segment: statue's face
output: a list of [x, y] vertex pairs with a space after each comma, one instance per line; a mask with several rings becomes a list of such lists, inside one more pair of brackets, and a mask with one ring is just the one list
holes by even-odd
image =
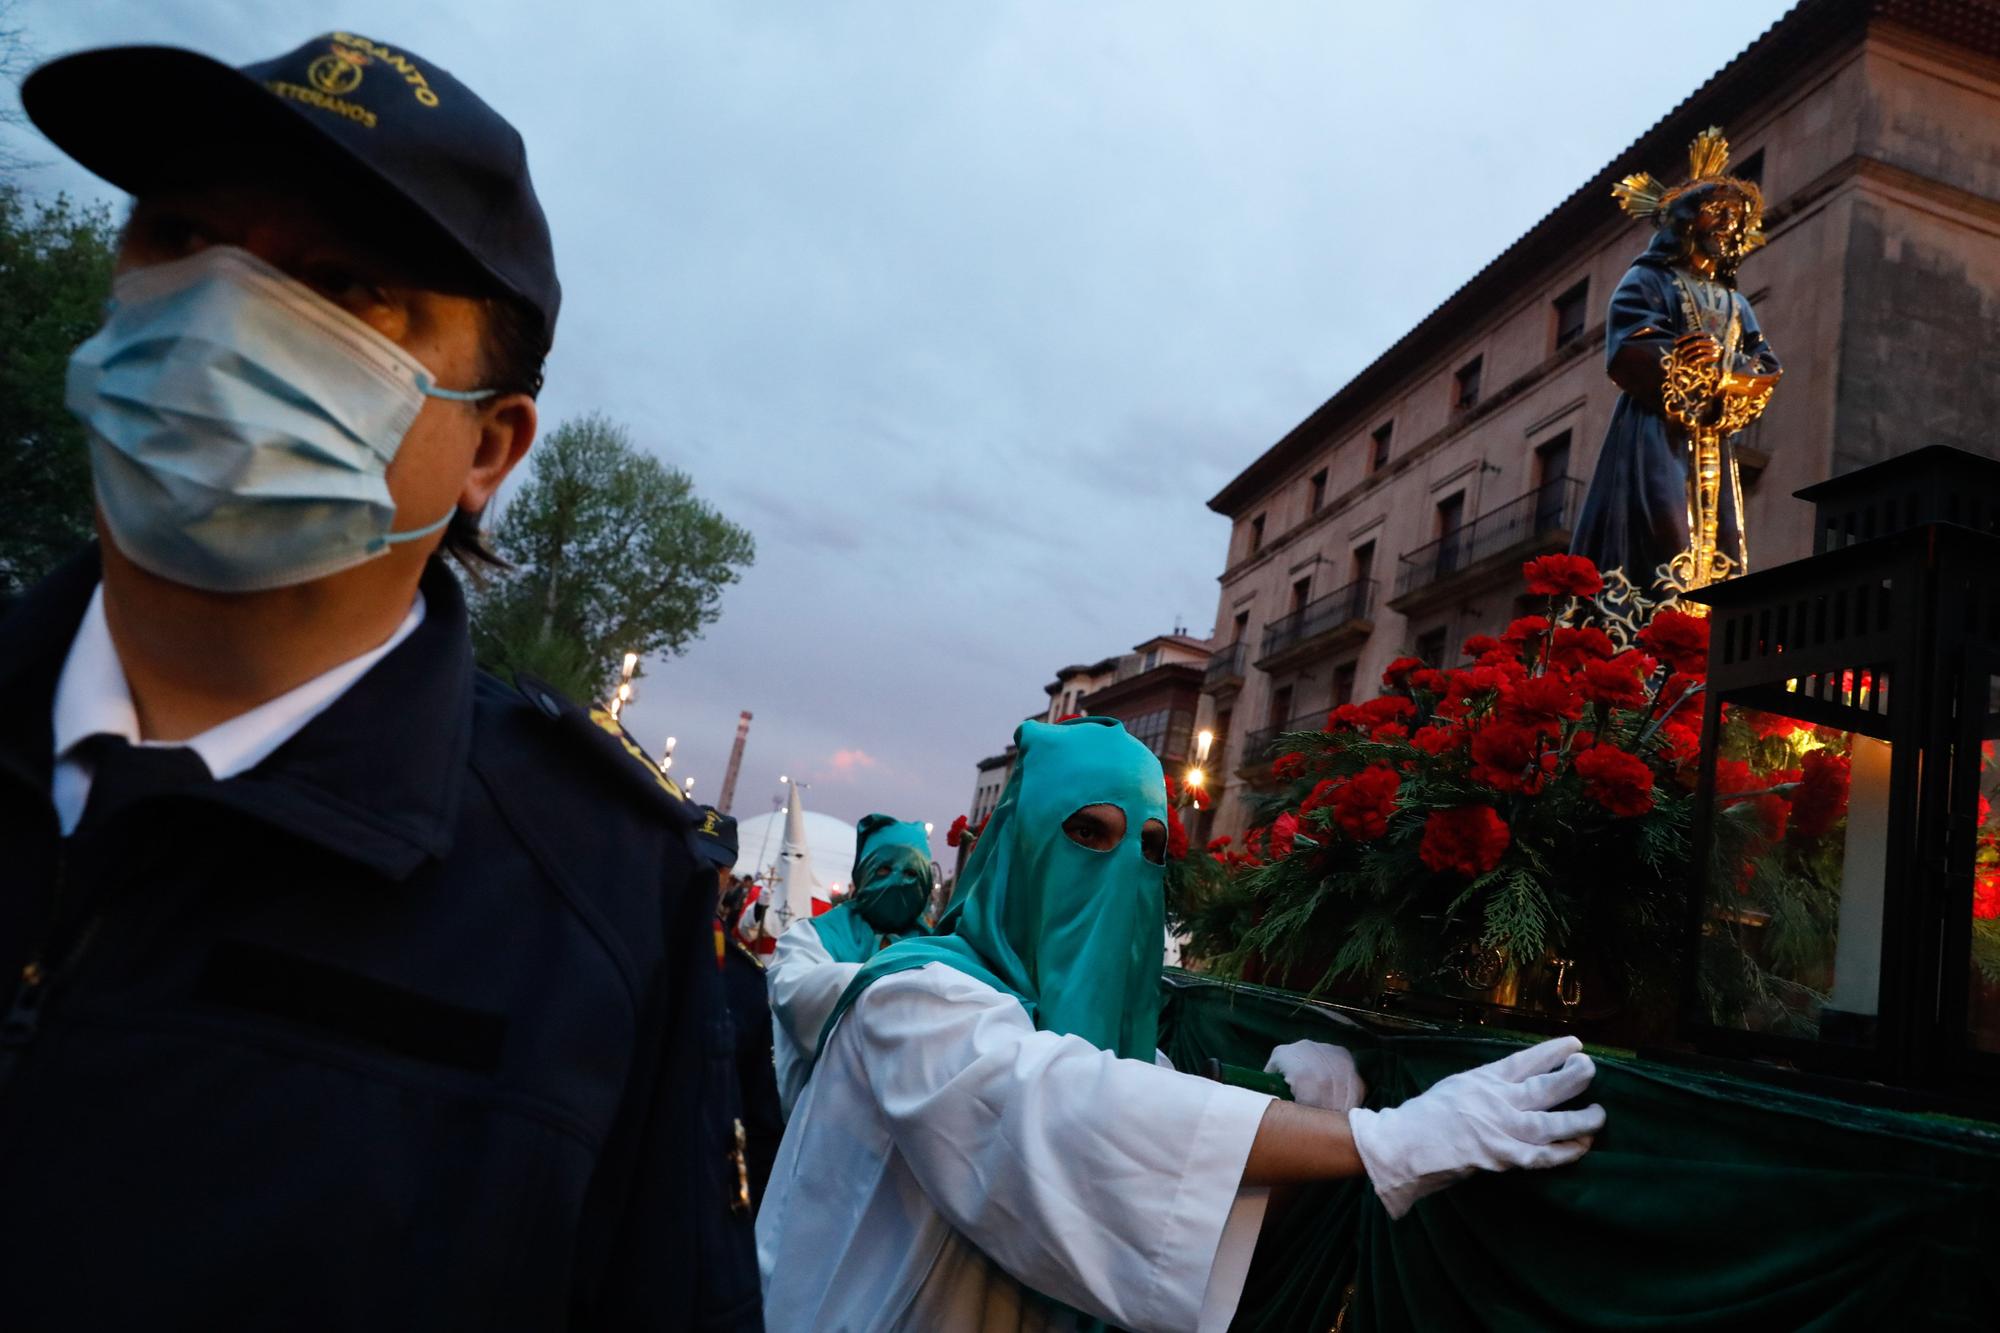
[[1749, 209], [1747, 201], [1734, 194], [1719, 193], [1702, 202], [1695, 219], [1694, 238], [1696, 251], [1719, 267], [1730, 268], [1741, 261], [1745, 252], [1745, 241], [1749, 228]]

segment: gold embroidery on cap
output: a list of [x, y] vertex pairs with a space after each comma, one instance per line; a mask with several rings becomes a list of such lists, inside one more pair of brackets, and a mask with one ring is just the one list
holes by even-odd
[[344, 117], [370, 129], [375, 128], [378, 122], [376, 114], [368, 109], [327, 94], [318, 89], [276, 80], [266, 82], [266, 88], [277, 96], [306, 103]]
[[343, 32], [336, 32], [331, 36], [335, 42], [345, 44], [373, 56], [397, 71], [412, 88], [414, 98], [419, 104], [432, 108], [439, 106], [439, 99], [435, 91], [430, 88], [424, 75], [407, 57], [387, 47], [363, 37]]
[[313, 86], [330, 95], [338, 95], [350, 92], [361, 82], [364, 66], [372, 62], [370, 56], [335, 43], [330, 53], [314, 60], [308, 68], [308, 77]]

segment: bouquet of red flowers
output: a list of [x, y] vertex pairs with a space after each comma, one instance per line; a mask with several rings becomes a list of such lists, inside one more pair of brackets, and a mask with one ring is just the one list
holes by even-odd
[[1576, 959], [1588, 957], [1612, 979], [1611, 993], [1667, 1003], [1683, 909], [1708, 630], [1706, 620], [1673, 608], [1652, 609], [1620, 578], [1610, 587], [1586, 558], [1553, 554], [1524, 565], [1528, 590], [1547, 598], [1545, 613], [1517, 618], [1499, 637], [1475, 636], [1464, 645], [1466, 664], [1454, 666], [1401, 658], [1387, 668], [1382, 697], [1335, 708], [1321, 731], [1288, 735], [1273, 773], [1285, 784], [1238, 846], [1214, 843], [1176, 882], [1176, 921], [1215, 970], [1240, 973], [1254, 960], [1285, 983], [1321, 990], [1344, 978], [1415, 986], [1446, 972], [1478, 992], [1506, 972], [1547, 964], [1565, 1005], [1577, 992]]

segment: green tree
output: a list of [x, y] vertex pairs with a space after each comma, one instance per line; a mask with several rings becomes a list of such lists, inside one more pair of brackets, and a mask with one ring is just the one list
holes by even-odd
[[474, 650], [487, 667], [530, 672], [582, 700], [607, 696], [626, 650], [646, 656], [682, 653], [719, 614], [721, 593], [755, 559], [752, 535], [695, 495], [691, 477], [634, 448], [627, 430], [597, 413], [559, 425], [530, 454], [530, 477], [503, 509], [493, 534], [494, 545], [514, 568], [484, 578], [474, 592]]
[[0, 181], [0, 495], [5, 497], [6, 520], [0, 524], [0, 598], [19, 593], [91, 536], [93, 505], [84, 431], [63, 405], [68, 356], [101, 322], [116, 250], [116, 230], [107, 207], [83, 207], [62, 196], [42, 204], [25, 199], [17, 187]]

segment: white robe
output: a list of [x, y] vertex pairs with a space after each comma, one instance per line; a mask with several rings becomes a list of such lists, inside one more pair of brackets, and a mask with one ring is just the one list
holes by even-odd
[[861, 965], [833, 960], [811, 920], [797, 920], [779, 936], [766, 972], [773, 1029], [773, 1054], [782, 1115], [789, 1120], [809, 1077], [822, 1027]]
[[777, 1333], [860, 1333], [875, 1330], [1017, 1333], [1068, 1328], [1072, 1317], [1030, 1296], [1036, 1291], [1135, 1333], [1224, 1330], [1235, 1313], [1269, 1191], [1239, 1186], [1250, 1148], [1271, 1098], [1108, 1053], [1079, 1038], [1037, 1031], [1016, 999], [941, 963], [875, 981], [842, 1017], [787, 1129], [756, 1225], [768, 1331]]

